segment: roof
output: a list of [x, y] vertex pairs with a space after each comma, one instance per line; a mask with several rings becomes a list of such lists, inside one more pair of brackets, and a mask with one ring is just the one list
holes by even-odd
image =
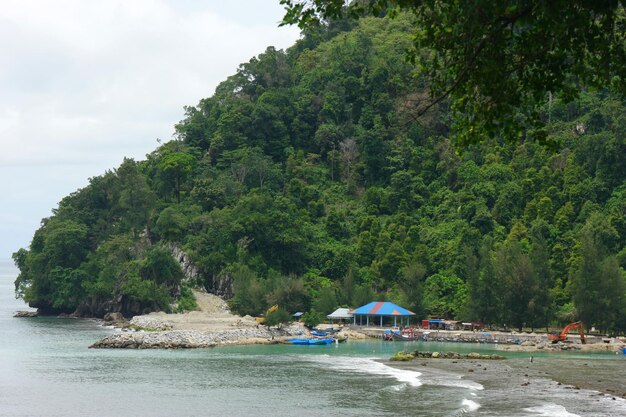
[[332, 319], [342, 319], [353, 318], [353, 315], [348, 308], [339, 308], [329, 315], [327, 315], [327, 318]]
[[302, 312], [297, 312], [293, 314], [293, 317], [299, 317], [303, 316], [304, 313]]
[[380, 302], [374, 301], [366, 305], [360, 307], [354, 310], [354, 315], [365, 315], [388, 316], [406, 316], [415, 315], [414, 313], [401, 307], [400, 307], [393, 303], [389, 302]]

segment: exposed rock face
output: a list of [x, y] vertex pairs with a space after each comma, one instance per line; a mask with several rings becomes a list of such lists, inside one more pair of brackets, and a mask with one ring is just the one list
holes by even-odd
[[102, 299], [94, 297], [88, 300], [81, 302], [74, 312], [70, 315], [74, 317], [103, 317], [109, 313], [119, 313], [125, 317], [131, 317], [136, 315], [154, 311], [159, 311], [158, 305], [154, 303], [140, 303], [123, 296], [119, 296], [114, 299]]
[[171, 251], [173, 256], [179, 263], [183, 272], [185, 281], [192, 282], [202, 281], [205, 285], [205, 287], [208, 292], [228, 299], [233, 296], [233, 281], [231, 276], [223, 274], [221, 275], [213, 275], [209, 278], [198, 268], [194, 265], [189, 256], [179, 247], [173, 243], [167, 243], [164, 247]]
[[121, 313], [117, 312], [111, 312], [113, 313], [108, 313], [104, 315], [103, 320], [106, 322], [113, 322], [125, 320], [124, 316]]
[[106, 324], [109, 325], [121, 328], [127, 328], [130, 324], [122, 314], [118, 312], [111, 312], [113, 313], [108, 313], [104, 315], [103, 319]]
[[194, 281], [201, 276], [200, 272], [196, 266], [192, 262], [188, 255], [179, 247], [173, 243], [168, 243], [163, 246], [171, 251], [173, 257], [180, 265], [183, 272], [185, 281]]
[[206, 286], [207, 291], [214, 294], [218, 295], [227, 299], [232, 298], [233, 294], [233, 280], [231, 276], [226, 274], [221, 275], [213, 275], [209, 282]]

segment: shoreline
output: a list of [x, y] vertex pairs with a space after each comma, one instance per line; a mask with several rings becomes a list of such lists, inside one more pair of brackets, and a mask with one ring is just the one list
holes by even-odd
[[[118, 331], [93, 343], [89, 348], [138, 349], [180, 349], [209, 348], [227, 346], [266, 344], [277, 344], [289, 337], [309, 337], [311, 332], [299, 323], [279, 329], [269, 329], [257, 323], [253, 318], [233, 315], [220, 304], [219, 308], [207, 308], [206, 302], [201, 311], [179, 314], [152, 313], [144, 316], [136, 316], [124, 325], [119, 322], [92, 319], [104, 326], [114, 326]], [[610, 367], [619, 366], [625, 370], [620, 375], [626, 374], [626, 361], [603, 357], [581, 359], [579, 364], [573, 365], [563, 358], [542, 355], [535, 357], [534, 363], [529, 363], [528, 358], [509, 358], [503, 361], [468, 359], [441, 359], [419, 358], [406, 362], [396, 362], [385, 359], [380, 361], [391, 367], [399, 369], [408, 369], [420, 372], [430, 368], [453, 373], [495, 389], [501, 389], [499, 385], [508, 386], [512, 389], [523, 389], [541, 379], [548, 380], [557, 385], [563, 385], [564, 389], [587, 390], [612, 398], [626, 399], [626, 382], [615, 378], [613, 373], [607, 371]], [[623, 340], [615, 340], [611, 343], [597, 342], [585, 345], [570, 343], [552, 345], [543, 340], [545, 335], [524, 335], [537, 342], [526, 340], [520, 344], [498, 343], [488, 343], [496, 346], [494, 352], [510, 353], [557, 352], [561, 350], [574, 350], [585, 353], [618, 351], [623, 344]], [[431, 341], [442, 342], [473, 343], [479, 349], [487, 343], [480, 333], [431, 332]], [[380, 329], [364, 328], [354, 329], [346, 326], [337, 335], [354, 340], [380, 337]], [[491, 336], [511, 339], [519, 335], [490, 333]], [[427, 341], [420, 349], [429, 350]]]
[[[157, 312], [133, 317], [129, 322], [119, 313], [109, 313], [102, 319], [97, 319], [103, 325], [121, 329], [121, 332], [106, 337], [93, 343], [90, 347], [97, 348], [167, 348], [208, 348], [220, 345], [273, 344], [290, 337], [311, 337], [310, 331], [298, 321], [288, 326], [270, 329], [260, 324], [251, 316], [242, 317], [231, 313], [225, 300], [215, 295], [200, 291], [194, 290], [194, 296], [198, 305], [198, 311], [172, 314]], [[587, 336], [588, 344], [581, 344], [576, 335], [570, 335], [565, 343], [552, 344], [547, 339], [547, 335], [542, 333], [524, 333], [492, 331], [473, 331], [419, 330], [427, 341], [450, 343], [488, 344], [497, 346], [495, 350], [526, 353], [574, 350], [584, 352], [618, 352], [626, 346], [626, 339], [610, 339], [611, 343], [603, 343], [606, 339], [596, 336]], [[339, 328], [338, 337], [353, 339], [381, 338], [386, 328], [374, 327], [356, 327], [351, 324]], [[37, 313], [24, 311], [16, 313], [15, 317], [34, 317]], [[320, 324], [320, 328], [336, 328], [336, 326]]]
[[[411, 361], [398, 362], [385, 359], [380, 362], [397, 369], [414, 371], [425, 373], [434, 370], [460, 375], [460, 379], [470, 380], [483, 385], [485, 389], [508, 390], [513, 389], [518, 390], [533, 389], [532, 385], [538, 385], [548, 383], [567, 390], [582, 390], [591, 396], [601, 396], [614, 400], [626, 400], [626, 383], [621, 378], [609, 377], [605, 363], [600, 359], [591, 359], [581, 360], [580, 369], [574, 369], [572, 365], [565, 365], [565, 360], [560, 361], [549, 358], [537, 359], [531, 364], [527, 359], [508, 359], [501, 361], [464, 359], [456, 360], [417, 358]], [[619, 366], [626, 368], [626, 363], [621, 360]]]
[[460, 379], [469, 379], [482, 385], [487, 389], [525, 389], [530, 385], [546, 379], [565, 389], [584, 390], [611, 398], [626, 400], [626, 381], [621, 377], [626, 371], [626, 360], [620, 360], [608, 356], [593, 358], [579, 358], [572, 362], [573, 358], [544, 356], [534, 357], [532, 361], [528, 358], [507, 358], [501, 361], [486, 359], [452, 358], [444, 359], [445, 355], [435, 358], [420, 356], [408, 361], [395, 361], [388, 358], [380, 361], [393, 368], [420, 372], [424, 372], [431, 368], [460, 375]]
[[[250, 316], [239, 316], [231, 313], [226, 302], [218, 296], [194, 290], [194, 295], [200, 310], [176, 314], [170, 314], [159, 312], [133, 317], [129, 322], [117, 315], [102, 324], [121, 329], [121, 331], [95, 342], [90, 348], [168, 349], [209, 348], [218, 346], [268, 344], [274, 344], [291, 337], [311, 337], [310, 331], [302, 324], [298, 322], [276, 328], [269, 329]], [[359, 339], [368, 337], [358, 332], [343, 329], [334, 336], [341, 338]]]

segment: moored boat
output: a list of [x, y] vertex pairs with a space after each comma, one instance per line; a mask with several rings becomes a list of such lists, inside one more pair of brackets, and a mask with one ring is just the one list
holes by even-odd
[[405, 329], [401, 331], [397, 329], [395, 330], [386, 330], [383, 335], [383, 339], [387, 341], [414, 341], [422, 339], [422, 333], [415, 329], [409, 328], [411, 329]]
[[393, 340], [398, 341], [413, 341], [420, 340], [421, 336], [421, 334], [417, 333], [402, 333], [400, 334], [396, 333], [392, 333]]
[[285, 340], [281, 342], [285, 344], [302, 345], [325, 345], [333, 343], [334, 339], [332, 338], [322, 338], [324, 339], [316, 338], [293, 338]]

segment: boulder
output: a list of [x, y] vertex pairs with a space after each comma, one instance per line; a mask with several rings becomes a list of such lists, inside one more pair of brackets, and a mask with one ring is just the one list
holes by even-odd
[[103, 318], [105, 322], [113, 322], [124, 321], [125, 319], [121, 312], [111, 312], [106, 314], [105, 313], [104, 318]]
[[38, 312], [36, 311], [17, 311], [14, 315], [14, 317], [19, 318], [23, 318], [36, 317], [38, 316]]
[[416, 357], [412, 354], [407, 352], [400, 351], [393, 355], [390, 359], [392, 361], [410, 361], [414, 359]]

